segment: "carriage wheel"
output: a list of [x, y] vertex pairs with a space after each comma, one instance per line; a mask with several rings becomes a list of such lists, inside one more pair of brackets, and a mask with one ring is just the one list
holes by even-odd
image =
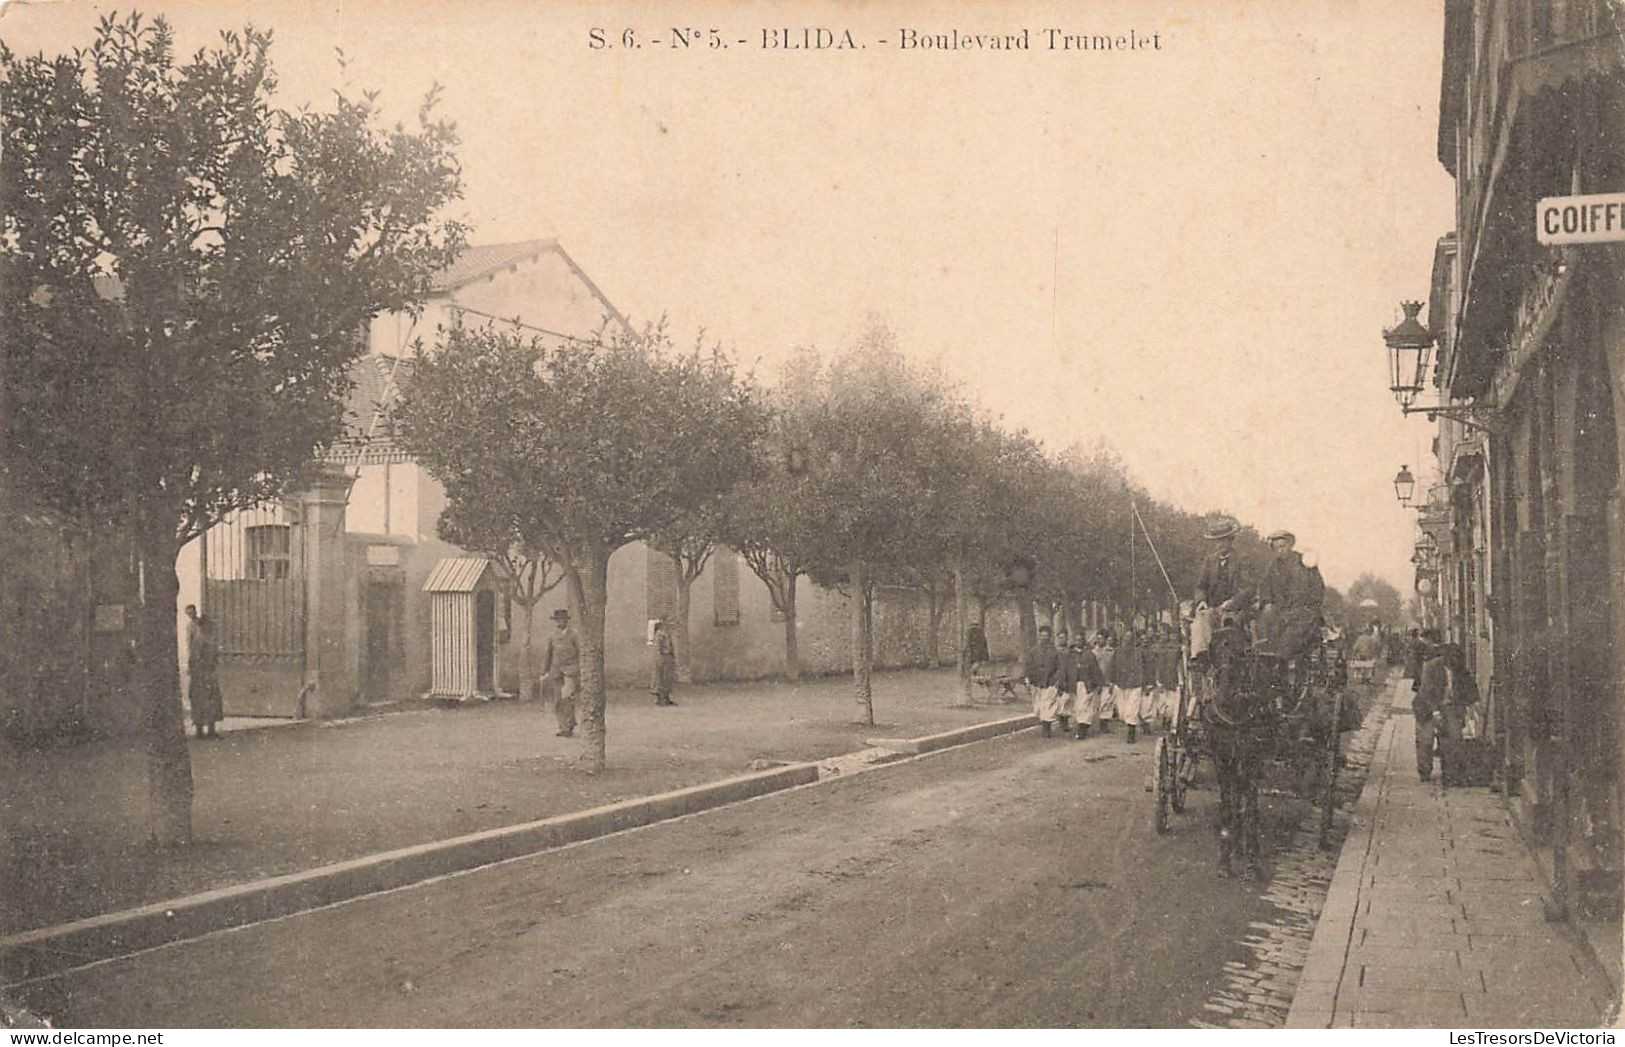
[[1166, 735], [1158, 737], [1154, 751], [1154, 761], [1155, 775], [1153, 784], [1154, 802], [1154, 825], [1158, 834], [1165, 834], [1168, 830], [1168, 815], [1175, 776], [1175, 769], [1169, 755]]
[[1335, 792], [1337, 773], [1339, 768], [1341, 735], [1339, 731], [1342, 722], [1341, 711], [1345, 699], [1344, 692], [1339, 689], [1334, 705], [1328, 743], [1325, 750], [1324, 788], [1321, 803], [1321, 814], [1319, 844], [1323, 850], [1330, 847], [1331, 830], [1336, 801]]

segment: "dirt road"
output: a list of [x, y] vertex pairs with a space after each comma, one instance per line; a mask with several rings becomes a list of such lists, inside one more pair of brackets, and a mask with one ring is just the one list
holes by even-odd
[[477, 1026], [1181, 1026], [1198, 1017], [1252, 923], [1272, 918], [1261, 891], [1214, 873], [1213, 791], [1201, 790], [1167, 837], [1152, 832], [1147, 782], [1152, 744], [1127, 745], [1119, 732], [1077, 743], [1030, 732], [354, 902], [113, 961], [21, 989], [27, 1004], [71, 1026]]

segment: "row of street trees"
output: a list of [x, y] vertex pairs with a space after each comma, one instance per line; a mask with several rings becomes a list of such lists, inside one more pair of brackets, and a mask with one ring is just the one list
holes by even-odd
[[[605, 763], [604, 636], [607, 563], [614, 550], [641, 539], [671, 557], [677, 570], [679, 655], [686, 657], [688, 590], [720, 545], [737, 550], [762, 581], [785, 622], [785, 675], [797, 677], [797, 592], [804, 581], [842, 591], [852, 603], [851, 662], [860, 722], [872, 723], [873, 603], [881, 587], [916, 592], [927, 608], [929, 647], [936, 650], [951, 607], [965, 690], [964, 633], [969, 622], [999, 600], [1014, 599], [1028, 645], [1035, 639], [1037, 607], [1077, 628], [1085, 599], [1154, 611], [1192, 588], [1203, 552], [1202, 519], [1157, 502], [1133, 484], [1118, 459], [1102, 449], [1049, 456], [1029, 435], [1000, 427], [939, 372], [909, 362], [885, 323], [872, 320], [846, 350], [827, 359], [811, 348], [794, 352], [775, 385], [765, 388], [714, 347], [676, 348], [660, 326], [583, 341], [551, 341], [499, 324], [451, 329], [431, 349], [420, 349], [397, 412], [398, 431], [409, 450], [444, 485], [449, 499], [441, 534], [507, 564], [521, 607], [533, 606], [537, 579], [564, 578], [583, 641], [584, 766], [594, 772]], [[1266, 553], [1250, 532], [1240, 546], [1256, 572]]]

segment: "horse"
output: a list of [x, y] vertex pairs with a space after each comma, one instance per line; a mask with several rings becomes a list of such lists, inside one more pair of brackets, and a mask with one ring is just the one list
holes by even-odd
[[1253, 653], [1245, 630], [1236, 625], [1215, 629], [1212, 642], [1203, 659], [1208, 677], [1207, 700], [1200, 705], [1207, 747], [1215, 767], [1220, 793], [1219, 870], [1226, 876], [1232, 875], [1232, 858], [1241, 858], [1243, 879], [1250, 880], [1260, 872], [1262, 844], [1259, 787], [1265, 757], [1272, 751], [1279, 717], [1278, 699], [1282, 684], [1281, 660]]

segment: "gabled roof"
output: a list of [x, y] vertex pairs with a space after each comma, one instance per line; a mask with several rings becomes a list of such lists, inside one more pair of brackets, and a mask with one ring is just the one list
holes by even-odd
[[422, 586], [424, 592], [464, 593], [476, 590], [487, 572], [493, 568], [492, 561], [484, 557], [448, 557], [440, 560], [432, 570]]
[[624, 327], [630, 327], [627, 320], [554, 238], [545, 238], [499, 244], [469, 246], [451, 264], [432, 277], [431, 289], [434, 294], [449, 294], [478, 280], [491, 277], [505, 269], [537, 258], [546, 253], [556, 254], [603, 306], [608, 315]]
[[469, 246], [449, 265], [433, 277], [431, 286], [435, 292], [447, 292], [493, 274], [508, 266], [535, 258], [545, 252], [560, 250], [555, 239], [536, 239], [500, 244]]
[[381, 463], [406, 460], [406, 455], [395, 440], [389, 414], [399, 396], [398, 381], [406, 376], [411, 366], [411, 360], [367, 353], [355, 360], [350, 369], [351, 388], [345, 402], [343, 435], [324, 452], [323, 457], [329, 461]]

